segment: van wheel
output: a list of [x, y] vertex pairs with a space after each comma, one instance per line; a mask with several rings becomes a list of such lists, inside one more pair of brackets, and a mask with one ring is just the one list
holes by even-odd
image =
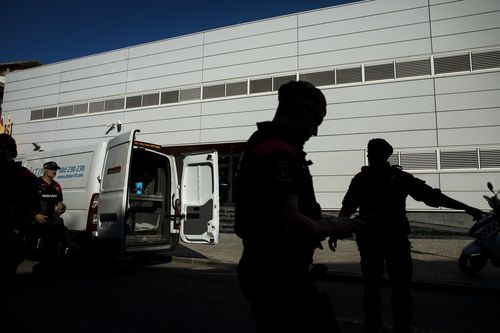
[[481, 254], [472, 256], [465, 254], [461, 254], [458, 261], [458, 264], [461, 271], [468, 274], [472, 274], [476, 273], [482, 269], [486, 264], [488, 260], [488, 258], [485, 254]]

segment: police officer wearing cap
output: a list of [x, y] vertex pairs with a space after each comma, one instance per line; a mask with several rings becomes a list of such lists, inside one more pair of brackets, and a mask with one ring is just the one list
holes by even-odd
[[364, 216], [365, 226], [356, 236], [357, 243], [361, 258], [361, 267], [364, 278], [364, 296], [365, 332], [379, 332], [381, 325], [381, 304], [380, 287], [385, 270], [387, 271], [392, 288], [392, 303], [394, 326], [394, 332], [409, 332], [412, 321], [412, 304], [410, 282], [413, 271], [411, 255], [411, 248], [408, 236], [410, 229], [409, 222], [406, 215], [406, 199], [408, 195], [415, 199], [433, 207], [444, 207], [463, 210], [477, 219], [482, 215], [482, 211], [455, 200], [445, 195], [438, 189], [432, 188], [423, 181], [404, 171], [398, 165], [392, 166], [387, 160], [393, 153], [393, 147], [385, 140], [378, 137], [369, 141], [368, 146], [368, 166], [364, 166], [359, 173], [355, 175], [342, 202], [342, 206], [339, 216], [351, 216], [359, 207], [359, 213]]
[[319, 291], [309, 269], [314, 251], [321, 240], [328, 236], [349, 237], [357, 230], [356, 224], [348, 218], [338, 218], [322, 219], [320, 205], [316, 202], [311, 175], [308, 168], [311, 162], [307, 160], [303, 147], [307, 140], [316, 135], [326, 113], [326, 101], [322, 92], [311, 84], [303, 81], [292, 81], [281, 86], [278, 92], [278, 106], [273, 121], [257, 123], [257, 130], [246, 143], [238, 166], [235, 190], [235, 232], [243, 241], [243, 252], [237, 270], [241, 290], [250, 304], [253, 318], [258, 332], [313, 331], [338, 332], [336, 320], [327, 295]]
[[41, 247], [42, 255], [40, 264], [35, 266], [34, 271], [43, 272], [56, 268], [61, 253], [60, 243], [67, 245], [66, 229], [60, 215], [64, 213], [66, 209], [63, 199], [62, 189], [59, 183], [53, 179], [60, 168], [55, 161], [50, 161], [43, 164], [43, 175], [38, 178], [39, 193], [41, 210], [35, 217], [35, 224], [32, 232], [44, 243], [42, 247], [38, 241], [38, 247]]

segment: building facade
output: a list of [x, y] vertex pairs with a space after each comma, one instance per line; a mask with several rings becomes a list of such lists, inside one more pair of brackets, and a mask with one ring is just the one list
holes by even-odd
[[[228, 188], [222, 201], [230, 205], [234, 168], [243, 143], [256, 128], [256, 122], [272, 119], [277, 105], [277, 90], [282, 83], [298, 79], [309, 81], [320, 87], [327, 97], [328, 113], [318, 135], [307, 143], [306, 150], [311, 160], [317, 198], [325, 210], [338, 210], [351, 178], [366, 162], [366, 144], [370, 138], [383, 137], [396, 148], [391, 160], [454, 198], [482, 208], [488, 207], [481, 195], [487, 194], [486, 181], [500, 187], [500, 0], [368, 0], [200, 32], [7, 74], [3, 107], [4, 112], [11, 112], [15, 128], [14, 134], [21, 152], [30, 153], [35, 142], [47, 150], [105, 140], [117, 133], [113, 131], [106, 134], [109, 124], [121, 122], [123, 130], [140, 129], [139, 139], [161, 144], [167, 152], [179, 152], [215, 146], [221, 153], [221, 182]], [[417, 212], [442, 212], [409, 199], [407, 209]]]

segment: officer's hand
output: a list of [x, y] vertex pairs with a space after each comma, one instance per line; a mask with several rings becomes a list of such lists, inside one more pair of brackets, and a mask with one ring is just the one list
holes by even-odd
[[468, 207], [465, 211], [465, 212], [473, 217], [473, 220], [480, 220], [484, 214], [485, 213], [481, 210], [473, 207]]
[[327, 220], [331, 225], [333, 227], [330, 236], [338, 239], [347, 238], [351, 237], [353, 233], [358, 232], [358, 227], [350, 218], [346, 217], [340, 217], [336, 218], [331, 218]]
[[328, 240], [328, 245], [331, 251], [334, 252], [336, 251], [337, 245], [337, 239], [333, 237], [330, 237]]
[[59, 215], [63, 214], [66, 210], [66, 205], [64, 203], [60, 202], [56, 205], [57, 211]]
[[47, 223], [47, 219], [48, 217], [42, 214], [36, 214], [35, 217], [35, 221], [38, 223], [43, 224]]

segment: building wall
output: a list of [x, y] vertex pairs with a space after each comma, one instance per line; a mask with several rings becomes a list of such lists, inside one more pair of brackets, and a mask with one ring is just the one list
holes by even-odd
[[[125, 130], [140, 128], [139, 139], [169, 146], [224, 143], [245, 141], [254, 130], [256, 122], [272, 119], [277, 103], [276, 91], [256, 92], [272, 78], [277, 83], [290, 77], [308, 79], [321, 72], [336, 74], [336, 79], [319, 85], [327, 97], [328, 113], [318, 137], [311, 139], [305, 147], [314, 163], [312, 168], [318, 199], [325, 209], [337, 209], [352, 177], [365, 162], [365, 145], [372, 137], [383, 137], [392, 143], [398, 153], [395, 161], [446, 193], [470, 204], [485, 208], [481, 195], [486, 193], [487, 179], [500, 187], [500, 62], [495, 60], [500, 46], [500, 2], [496, 0], [373, 0], [316, 10], [207, 31], [58, 63], [9, 74], [7, 78], [3, 109], [13, 114], [14, 134], [21, 152], [31, 152], [32, 142], [37, 142], [46, 150], [108, 139], [106, 124], [121, 120]], [[30, 120], [34, 114], [51, 115], [74, 105], [98, 105], [101, 101], [117, 99], [146, 95], [161, 98], [174, 91], [186, 101], [131, 108], [124, 106], [115, 110], [35, 120]], [[219, 88], [242, 83], [248, 92], [227, 97], [204, 98], [204, 94]], [[421, 60], [430, 73], [408, 74], [387, 78], [387, 70], [393, 67], [403, 74], [403, 66]], [[493, 64], [461, 71], [463, 63], [492, 50]], [[429, 208], [410, 200], [407, 207], [416, 210]], [[475, 151], [477, 164], [487, 160], [482, 167], [473, 163]]]

